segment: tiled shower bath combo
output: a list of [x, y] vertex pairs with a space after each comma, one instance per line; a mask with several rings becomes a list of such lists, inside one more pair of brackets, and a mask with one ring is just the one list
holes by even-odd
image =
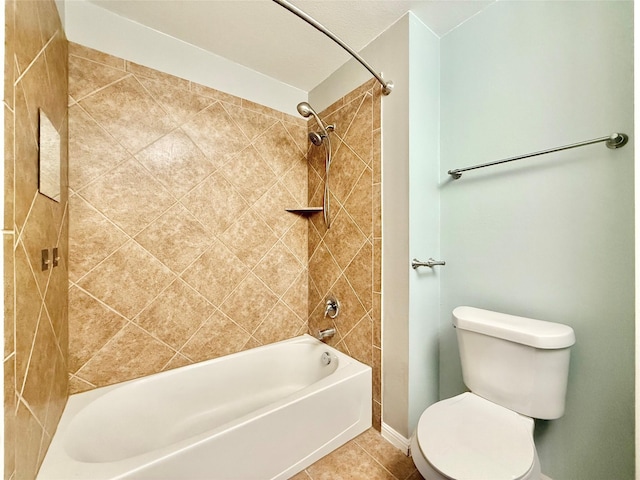
[[[369, 82], [320, 113], [335, 124], [332, 196], [333, 225], [327, 231], [318, 214], [309, 217], [288, 213], [285, 209], [321, 203], [323, 171], [319, 154], [308, 142], [305, 120], [66, 41], [60, 26], [44, 25], [61, 39], [48, 47], [68, 46], [68, 70], [58, 70], [65, 88], [55, 97], [63, 113], [68, 99], [69, 169], [63, 168], [63, 184], [70, 187], [62, 195], [61, 222], [51, 246], [59, 240], [65, 270], [68, 227], [68, 306], [47, 306], [55, 341], [50, 344], [60, 352], [59, 366], [68, 365], [70, 395], [231, 354], [326, 328], [335, 328], [337, 334], [326, 342], [372, 368], [373, 425], [380, 429], [380, 246], [380, 93], [374, 82]], [[67, 382], [61, 367], [57, 387], [46, 391], [59, 397], [59, 408], [40, 411], [29, 404], [28, 384], [8, 376], [6, 402], [11, 402], [13, 386], [26, 409], [16, 424], [8, 414], [7, 452], [16, 451], [15, 475], [31, 478], [40, 467], [66, 400]], [[31, 357], [28, 372], [33, 381], [40, 382], [38, 362], [48, 361], [30, 353], [35, 344], [27, 339], [24, 350], [8, 356], [6, 371], [14, 371], [12, 362]], [[16, 327], [16, 336], [46, 341], [43, 321]], [[340, 299], [341, 314], [335, 321], [322, 316], [327, 295]], [[16, 5], [15, 18], [45, 19], [56, 12], [26, 12], [24, 1]], [[30, 414], [29, 442], [15, 442], [13, 428], [21, 429]], [[67, 54], [56, 52], [44, 62], [49, 67]], [[56, 285], [51, 279], [42, 292], [54, 292]], [[45, 205], [34, 190], [29, 198]], [[19, 254], [25, 247], [16, 249], [15, 264], [20, 267]], [[60, 268], [50, 275], [64, 278]]]
[[323, 312], [325, 295], [332, 292], [343, 305], [335, 324], [338, 334], [328, 342], [378, 371], [380, 353], [379, 97], [372, 81], [334, 104], [321, 114], [336, 124], [332, 192], [335, 223], [328, 231], [317, 213], [309, 220], [284, 209], [308, 204], [321, 204], [321, 169], [318, 150], [307, 142], [304, 120], [70, 43], [70, 196], [72, 221], [70, 228], [70, 365], [72, 393], [228, 354], [324, 328]]

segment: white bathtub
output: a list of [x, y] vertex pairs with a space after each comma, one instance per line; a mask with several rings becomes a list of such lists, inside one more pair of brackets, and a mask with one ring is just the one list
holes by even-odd
[[[169, 479], [178, 480], [250, 480], [287, 479], [371, 426], [371, 368], [304, 334], [292, 339], [146, 377], [74, 395], [69, 400], [37, 478], [41, 480]], [[329, 353], [332, 362], [326, 366], [321, 358], [324, 352]]]

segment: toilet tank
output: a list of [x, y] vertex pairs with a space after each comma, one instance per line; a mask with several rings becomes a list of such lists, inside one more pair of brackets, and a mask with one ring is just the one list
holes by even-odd
[[464, 383], [473, 393], [526, 416], [542, 419], [556, 419], [564, 414], [571, 346], [576, 342], [573, 329], [566, 325], [521, 317], [470, 307], [463, 306], [453, 309], [453, 323], [456, 328]]

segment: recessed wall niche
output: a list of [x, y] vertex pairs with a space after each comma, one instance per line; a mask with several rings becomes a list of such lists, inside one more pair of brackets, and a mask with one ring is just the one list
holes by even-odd
[[60, 203], [60, 162], [61, 142], [59, 133], [42, 109], [39, 109], [39, 167], [38, 188], [40, 193]]

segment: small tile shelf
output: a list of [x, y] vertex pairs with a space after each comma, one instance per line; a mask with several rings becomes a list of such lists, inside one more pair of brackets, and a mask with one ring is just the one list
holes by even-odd
[[284, 209], [288, 212], [294, 213], [300, 215], [311, 215], [323, 211], [323, 207], [302, 207], [298, 208]]

